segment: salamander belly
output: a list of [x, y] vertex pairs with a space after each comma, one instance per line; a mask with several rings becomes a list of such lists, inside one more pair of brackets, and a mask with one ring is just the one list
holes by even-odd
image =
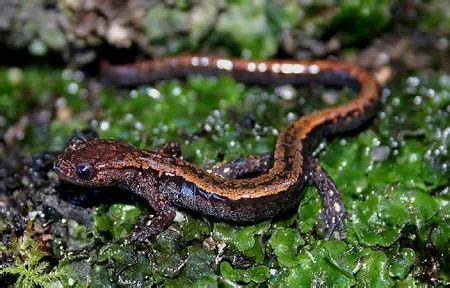
[[201, 214], [214, 217], [223, 220], [241, 222], [252, 222], [270, 219], [296, 207], [298, 204], [305, 186], [300, 184], [292, 187], [288, 190], [271, 195], [267, 195], [262, 197], [248, 198], [242, 198], [235, 200], [224, 197], [214, 193], [205, 191], [193, 183], [185, 181], [180, 177], [171, 177], [166, 179], [164, 185], [161, 185], [160, 193], [169, 201], [173, 204]]

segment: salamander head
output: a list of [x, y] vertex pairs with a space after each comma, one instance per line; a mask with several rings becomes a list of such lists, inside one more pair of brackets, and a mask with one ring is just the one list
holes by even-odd
[[121, 183], [133, 169], [140, 167], [139, 150], [132, 146], [117, 141], [96, 139], [87, 141], [77, 137], [73, 137], [70, 141], [65, 151], [58, 156], [54, 163], [54, 169], [62, 180], [75, 184], [85, 186], [106, 186]]

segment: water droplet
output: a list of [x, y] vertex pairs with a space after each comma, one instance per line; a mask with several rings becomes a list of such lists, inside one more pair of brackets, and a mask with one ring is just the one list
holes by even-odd
[[125, 116], [125, 121], [128, 121], [129, 122], [133, 120], [134, 119], [134, 115], [131, 113], [127, 113]]
[[172, 90], [172, 94], [175, 96], [179, 96], [181, 93], [181, 88], [178, 86], [174, 87]]
[[420, 96], [415, 96], [413, 100], [413, 101], [415, 105], [419, 105], [422, 104], [422, 97]]
[[292, 100], [296, 95], [296, 91], [294, 87], [290, 85], [284, 85], [276, 88], [275, 91], [276, 95], [285, 100]]
[[297, 115], [295, 113], [291, 112], [289, 112], [286, 117], [288, 121], [294, 121], [297, 117]]
[[73, 71], [70, 69], [65, 69], [63, 70], [61, 75], [64, 80], [72, 80], [73, 76]]
[[16, 67], [11, 67], [13, 68], [8, 69], [7, 74], [8, 74], [8, 78], [9, 82], [13, 84], [17, 84], [20, 83], [23, 78], [23, 74], [21, 69]]
[[411, 162], [415, 162], [417, 161], [419, 157], [418, 157], [417, 153], [411, 153], [409, 156], [409, 161]]
[[372, 144], [375, 146], [379, 146], [381, 143], [381, 141], [377, 138], [376, 137], [372, 139]]
[[204, 127], [203, 127], [206, 132], [211, 132], [212, 128], [211, 125], [210, 125], [208, 123], [204, 124]]
[[135, 125], [135, 129], [139, 130], [143, 130], [144, 128], [144, 127], [143, 123], [139, 122], [136, 122]]
[[391, 89], [387, 88], [383, 88], [381, 91], [381, 95], [383, 99], [385, 99], [391, 95]]
[[430, 88], [426, 90], [426, 96], [430, 97], [431, 98], [435, 96], [436, 94], [435, 90], [431, 88]]
[[110, 123], [107, 121], [104, 120], [100, 122], [100, 130], [105, 131], [109, 129], [110, 127]]
[[73, 95], [74, 94], [76, 94], [79, 90], [79, 85], [77, 83], [73, 82], [71, 82], [67, 87], [67, 92]]
[[55, 107], [59, 109], [62, 108], [66, 107], [67, 103], [67, 100], [65, 98], [61, 97], [59, 97], [55, 102]]
[[81, 71], [78, 70], [74, 72], [73, 75], [73, 80], [78, 81], [76, 82], [80, 82], [84, 80], [85, 78], [84, 73]]
[[416, 87], [420, 84], [420, 80], [419, 78], [415, 76], [410, 76], [412, 77], [408, 77], [406, 81], [407, 85], [411, 87]]
[[333, 91], [329, 91], [322, 94], [322, 99], [325, 103], [329, 105], [335, 105], [339, 97], [339, 94], [337, 92]]
[[145, 90], [146, 94], [150, 97], [154, 99], [159, 99], [161, 95], [160, 92], [156, 89], [152, 87], [147, 87]]
[[390, 153], [390, 148], [387, 146], [378, 146], [380, 147], [375, 147], [371, 149], [370, 154], [370, 156], [373, 161], [382, 162], [386, 160], [389, 157]]
[[137, 98], [138, 94], [137, 90], [133, 89], [130, 91], [130, 97], [134, 99]]
[[398, 97], [394, 97], [396, 98], [393, 98], [392, 103], [392, 105], [397, 106], [401, 105], [400, 104], [400, 99]]

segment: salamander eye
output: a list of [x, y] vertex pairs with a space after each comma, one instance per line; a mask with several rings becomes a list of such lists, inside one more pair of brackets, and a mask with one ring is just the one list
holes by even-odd
[[89, 180], [93, 175], [93, 170], [92, 166], [88, 163], [79, 163], [81, 164], [77, 164], [75, 168], [77, 175], [81, 178], [85, 180]]

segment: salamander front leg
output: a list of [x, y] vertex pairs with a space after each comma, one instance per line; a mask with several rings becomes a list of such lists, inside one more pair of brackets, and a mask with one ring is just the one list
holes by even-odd
[[176, 210], [168, 201], [161, 197], [157, 197], [159, 198], [153, 199], [154, 198], [147, 199], [155, 211], [156, 215], [151, 221], [148, 226], [144, 225], [138, 226], [136, 230], [132, 235], [130, 240], [133, 242], [136, 241], [143, 242], [150, 237], [158, 234], [165, 230], [173, 221], [176, 215]]
[[339, 234], [340, 239], [345, 237], [344, 222], [346, 216], [346, 211], [342, 199], [342, 195], [331, 178], [316, 160], [313, 160], [311, 164], [311, 171], [312, 181], [317, 188], [322, 199], [323, 203], [322, 218], [324, 222], [325, 239], [329, 239], [336, 230]]
[[156, 217], [152, 219], [152, 220], [149, 226], [138, 227], [136, 231], [132, 233], [131, 240], [132, 242], [136, 241], [143, 242], [150, 237], [158, 234], [165, 230], [173, 221], [176, 215], [176, 211], [170, 204], [166, 203], [160, 203], [158, 207], [154, 207], [156, 213], [158, 213]]
[[273, 153], [264, 153], [266, 154], [254, 155], [247, 157], [249, 158], [238, 159], [228, 162], [223, 162], [216, 165], [212, 168], [212, 172], [217, 175], [221, 176], [225, 178], [235, 179], [240, 178], [254, 174], [261, 174], [268, 171], [272, 167], [273, 163]]

